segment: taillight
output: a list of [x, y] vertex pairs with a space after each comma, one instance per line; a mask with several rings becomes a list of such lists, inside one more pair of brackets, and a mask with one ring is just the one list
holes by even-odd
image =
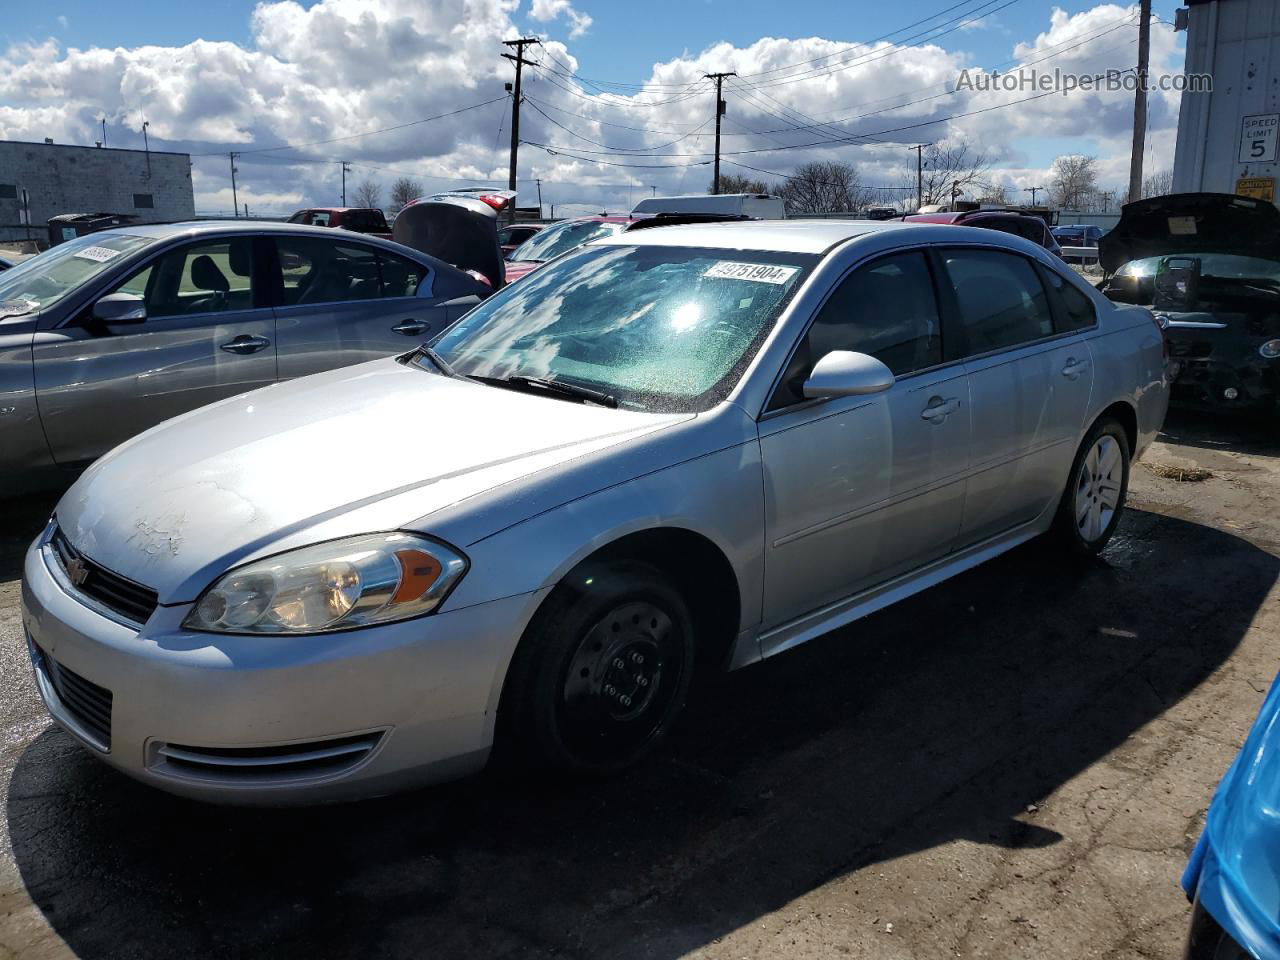
[[507, 204], [508, 200], [506, 196], [498, 194], [480, 194], [475, 197], [481, 200], [497, 211], [502, 211]]

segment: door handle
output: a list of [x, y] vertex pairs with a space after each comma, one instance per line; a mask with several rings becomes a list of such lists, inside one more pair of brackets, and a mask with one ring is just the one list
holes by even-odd
[[406, 319], [391, 328], [394, 332], [407, 336], [420, 335], [429, 328], [430, 324], [428, 322], [416, 319]]
[[1089, 360], [1078, 361], [1073, 358], [1069, 358], [1060, 373], [1069, 379], [1075, 380], [1091, 365]]
[[958, 398], [943, 398], [936, 396], [930, 399], [929, 405], [921, 412], [921, 418], [934, 424], [941, 424], [952, 413], [956, 412], [960, 407], [960, 402]]
[[243, 355], [253, 354], [269, 346], [270, 342], [266, 337], [257, 336], [241, 335], [226, 343], [221, 344], [220, 348], [226, 352]]

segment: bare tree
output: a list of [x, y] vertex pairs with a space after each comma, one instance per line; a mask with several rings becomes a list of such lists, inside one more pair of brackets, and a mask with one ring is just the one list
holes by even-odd
[[790, 213], [823, 213], [856, 211], [865, 206], [870, 194], [862, 185], [859, 174], [853, 165], [842, 161], [815, 161], [799, 166], [778, 193], [786, 202]]
[[407, 204], [423, 195], [424, 189], [420, 182], [410, 177], [400, 177], [393, 183], [390, 193], [390, 212], [395, 215]]
[[1004, 183], [984, 183], [977, 186], [981, 194], [979, 199], [994, 204], [1007, 204], [1011, 202], [1008, 185]]
[[1089, 155], [1062, 155], [1054, 161], [1050, 175], [1049, 198], [1051, 204], [1061, 209], [1088, 211], [1099, 204], [1097, 157]]
[[[963, 196], [987, 188], [989, 174], [996, 161], [996, 157], [964, 140], [931, 145], [922, 154], [923, 169], [920, 174], [920, 195], [916, 206], [948, 203]], [[912, 156], [903, 175], [903, 183], [914, 195], [917, 182], [916, 158]]]
[[1164, 196], [1173, 192], [1173, 172], [1171, 168], [1166, 168], [1152, 173], [1143, 179], [1143, 197]]
[[[720, 194], [769, 194], [771, 189], [763, 180], [753, 179], [746, 176], [734, 174], [721, 174], [720, 179]], [[714, 182], [708, 186], [708, 192], [714, 189]]]
[[374, 208], [381, 207], [381, 186], [377, 180], [370, 176], [365, 178], [357, 185], [354, 195], [355, 204], [359, 207]]

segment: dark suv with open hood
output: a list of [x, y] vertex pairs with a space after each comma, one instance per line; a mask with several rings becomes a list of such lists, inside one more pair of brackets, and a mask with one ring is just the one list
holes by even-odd
[[1280, 211], [1270, 203], [1234, 195], [1195, 193], [1148, 198], [1125, 206], [1119, 224], [1099, 242], [1099, 257], [1107, 276], [1099, 287], [1112, 301], [1150, 306], [1166, 329], [1173, 382], [1171, 403], [1202, 408], [1280, 413]]

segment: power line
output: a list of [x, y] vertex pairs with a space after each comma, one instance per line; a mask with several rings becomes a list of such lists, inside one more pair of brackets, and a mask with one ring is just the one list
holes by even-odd
[[[250, 154], [259, 154], [282, 150], [299, 149], [362, 138], [368, 136], [390, 132], [457, 115], [505, 99], [504, 95], [444, 113], [399, 124], [347, 136], [337, 137], [297, 144], [284, 144], [276, 146], [236, 151], [239, 155]], [[192, 154], [193, 157], [217, 156], [221, 154], [221, 150], [208, 153]]]

